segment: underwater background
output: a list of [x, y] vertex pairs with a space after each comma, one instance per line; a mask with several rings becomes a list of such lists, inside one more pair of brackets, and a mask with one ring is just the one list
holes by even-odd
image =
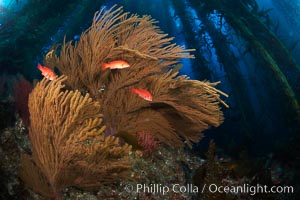
[[[0, 149], [1, 199], [242, 199], [299, 199], [300, 137], [300, 21], [300, 1], [296, 0], [108, 0], [0, 0], [0, 132], [1, 144]], [[68, 101], [85, 116], [78, 120], [94, 119], [90, 129], [71, 124], [68, 128], [86, 135], [88, 147], [81, 149], [74, 144], [76, 159], [69, 160], [74, 166], [63, 166], [67, 173], [59, 174], [59, 178], [50, 176], [51, 165], [48, 169], [40, 156], [45, 156], [38, 148], [43, 143], [31, 135], [47, 130], [64, 129], [67, 116], [57, 128], [52, 124], [63, 117], [43, 114], [52, 111], [51, 105], [60, 106]], [[93, 43], [89, 37], [83, 38], [82, 34], [98, 20], [113, 20], [115, 15], [122, 15], [117, 9], [122, 6], [123, 12], [129, 12], [128, 19], [133, 13], [140, 17], [150, 15], [156, 22], [145, 20], [168, 35], [163, 37], [136, 35], [141, 42], [134, 47], [135, 41], [128, 36], [114, 37], [115, 43], [104, 33], [99, 36], [99, 44]], [[261, 193], [253, 195], [249, 192], [233, 194], [205, 192], [170, 192], [163, 195], [156, 191], [128, 192], [128, 185], [135, 187], [136, 184], [160, 185], [179, 184], [188, 189], [190, 183], [193, 190], [207, 184], [234, 186], [242, 185], [293, 186], [293, 193]], [[112, 70], [97, 74], [90, 68], [83, 77], [80, 66], [93, 66], [98, 64], [101, 72], [101, 62], [110, 62], [118, 59], [129, 60], [133, 67], [148, 64], [151, 71], [136, 82], [128, 79], [124, 87], [149, 87], [153, 95], [153, 102], [140, 102], [138, 96], [130, 96], [114, 82], [119, 76], [136, 77], [143, 69], [136, 70], [135, 74]], [[48, 82], [37, 68], [38, 62], [52, 69], [57, 75], [67, 75]], [[64, 154], [58, 151], [51, 134], [45, 133], [49, 139], [44, 143], [59, 160]], [[136, 112], [127, 101], [140, 106], [138, 116], [119, 115], [123, 110], [122, 104], [126, 104], [126, 114]], [[53, 100], [49, 109], [41, 111], [55, 93], [58, 97], [71, 96], [69, 98]], [[94, 62], [94, 44], [102, 50], [100, 62]], [[108, 142], [110, 137], [109, 145], [98, 147], [93, 140]], [[89, 157], [82, 153], [100, 148], [92, 154], [102, 155]], [[139, 119], [148, 119], [151, 115], [158, 121], [152, 124]], [[142, 43], [154, 38], [153, 45], [144, 48]], [[98, 30], [106, 26], [108, 21], [94, 28], [96, 39]], [[113, 23], [107, 28], [122, 32], [127, 29], [116, 28]], [[84, 47], [76, 55], [76, 42]], [[157, 41], [161, 41], [161, 51], [154, 48]], [[112, 97], [106, 91], [121, 90]], [[113, 99], [123, 98], [119, 108]], [[115, 53], [105, 54], [113, 47], [118, 48]], [[94, 15], [100, 9], [103, 13], [95, 20]], [[72, 101], [72, 95], [78, 99], [91, 98], [87, 100]], [[111, 12], [112, 16], [105, 18], [103, 12]], [[83, 157], [88, 157], [87, 163], [79, 162]], [[91, 138], [102, 132], [103, 138]], [[104, 154], [108, 146], [115, 150]], [[32, 171], [39, 171], [40, 176], [31, 175]], [[130, 25], [135, 26], [141, 22], [137, 20]], [[91, 64], [84, 59], [91, 56]], [[163, 87], [171, 87], [167, 91], [163, 93]], [[166, 48], [171, 43], [179, 46]], [[119, 42], [127, 37], [128, 47], [126, 42]], [[161, 71], [157, 72], [155, 66], [161, 67]], [[92, 111], [101, 110], [101, 115]], [[107, 30], [107, 34], [118, 34]], [[163, 41], [165, 37], [175, 39]], [[79, 68], [68, 68], [72, 64]], [[143, 29], [152, 31], [151, 26]], [[177, 64], [183, 64], [179, 71]], [[87, 110], [80, 111], [81, 105]], [[105, 170], [98, 171], [99, 165]], [[145, 134], [146, 129], [153, 134]], [[74, 172], [82, 176], [74, 177]], [[128, 35], [134, 32], [129, 28]], [[99, 164], [107, 162], [105, 167]], [[60, 85], [65, 81], [66, 87]], [[69, 46], [63, 46], [72, 41]]]

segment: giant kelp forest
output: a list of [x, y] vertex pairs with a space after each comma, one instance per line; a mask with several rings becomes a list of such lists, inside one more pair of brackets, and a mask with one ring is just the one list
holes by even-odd
[[[212, 183], [234, 185], [244, 184], [291, 185], [299, 189], [299, 150], [300, 116], [300, 66], [298, 40], [284, 37], [283, 24], [271, 17], [276, 7], [294, 27], [300, 26], [294, 17], [300, 12], [296, 2], [287, 0], [272, 0], [273, 9], [262, 7], [259, 0], [147, 0], [143, 1], [123, 0], [72, 1], [12, 0], [0, 3], [0, 38], [1, 154], [5, 159], [1, 160], [1, 199], [9, 199], [23, 197], [38, 199], [161, 199], [166, 197], [151, 193], [131, 194], [123, 190], [125, 185], [141, 183], [180, 184], [192, 183], [199, 187]], [[264, 195], [228, 194], [196, 193], [169, 193], [167, 199], [297, 199], [296, 195], [280, 194]], [[101, 70], [101, 63], [125, 59], [131, 67], [124, 69]], [[41, 76], [36, 63], [40, 63], [54, 70], [58, 77], [51, 81]], [[130, 92], [133, 88], [147, 89], [153, 96], [153, 100], [149, 102]]]

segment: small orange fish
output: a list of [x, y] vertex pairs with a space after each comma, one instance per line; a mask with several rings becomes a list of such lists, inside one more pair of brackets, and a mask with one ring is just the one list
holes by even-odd
[[109, 68], [110, 69], [121, 69], [130, 67], [130, 66], [126, 61], [120, 60], [115, 60], [117, 61], [113, 61], [108, 63], [103, 63], [101, 64], [102, 68], [102, 70], [105, 70]]
[[40, 64], [38, 64], [37, 68], [41, 71], [43, 76], [50, 80], [52, 80], [56, 79], [57, 76], [53, 70], [45, 66], [43, 66]]
[[142, 98], [148, 101], [152, 101], [152, 95], [149, 91], [142, 89], [140, 89], [132, 88], [132, 93], [137, 94]]

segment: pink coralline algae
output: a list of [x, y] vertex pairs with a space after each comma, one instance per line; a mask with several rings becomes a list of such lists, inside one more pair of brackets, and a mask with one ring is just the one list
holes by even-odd
[[159, 143], [158, 142], [149, 132], [144, 132], [144, 131], [140, 133], [139, 132], [138, 139], [138, 144], [142, 147], [144, 152], [147, 153], [148, 153], [152, 152], [156, 150]]
[[14, 92], [13, 96], [15, 101], [15, 106], [16, 110], [19, 114], [26, 128], [27, 127], [29, 126], [29, 117], [28, 102], [28, 98], [29, 94], [32, 90], [32, 86], [30, 82], [29, 82], [23, 78], [21, 78], [15, 83], [14, 88]]

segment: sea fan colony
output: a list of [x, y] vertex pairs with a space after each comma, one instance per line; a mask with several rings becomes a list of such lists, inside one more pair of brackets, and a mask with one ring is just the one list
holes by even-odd
[[[32, 145], [32, 155], [25, 154], [22, 158], [21, 177], [36, 191], [46, 196], [59, 197], [62, 190], [70, 186], [92, 189], [100, 185], [108, 184], [123, 178], [130, 167], [128, 156], [131, 147], [138, 143], [138, 133], [147, 132], [156, 141], [167, 146], [183, 147], [184, 142], [196, 142], [202, 137], [201, 132], [211, 126], [219, 126], [224, 119], [219, 104], [227, 105], [220, 99], [220, 95], [227, 95], [213, 87], [218, 83], [213, 83], [190, 80], [185, 76], [178, 76], [178, 65], [180, 58], [192, 58], [188, 51], [179, 46], [171, 43], [172, 38], [168, 38], [166, 34], [161, 33], [154, 20], [147, 16], [141, 17], [127, 13], [123, 13], [122, 9], [114, 7], [106, 11], [102, 10], [96, 13], [91, 27], [82, 34], [78, 42], [65, 42], [60, 46], [53, 47], [45, 57], [44, 64], [51, 68], [56, 67], [62, 76], [52, 81], [44, 79], [36, 85], [29, 99], [30, 121], [29, 135]], [[130, 64], [130, 68], [113, 70], [101, 70], [101, 63], [123, 59]], [[147, 101], [130, 92], [132, 88], [144, 88], [153, 95], [153, 101]], [[36, 173], [34, 178], [29, 178], [29, 173], [33, 168]]]

